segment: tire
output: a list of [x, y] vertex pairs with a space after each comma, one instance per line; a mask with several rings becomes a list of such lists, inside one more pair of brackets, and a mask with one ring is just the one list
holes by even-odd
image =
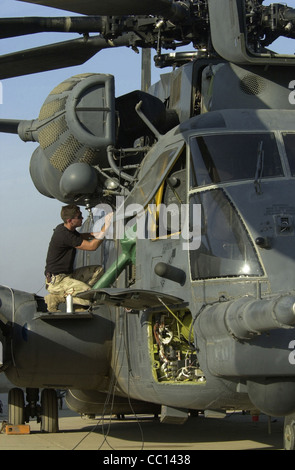
[[56, 433], [58, 432], [58, 404], [56, 391], [53, 389], [44, 389], [41, 394], [41, 432]]
[[22, 389], [18, 388], [14, 388], [10, 390], [9, 389], [8, 400], [8, 418], [9, 424], [16, 425], [20, 425], [25, 423], [24, 414], [24, 393]]
[[290, 415], [292, 416], [286, 416], [284, 422], [284, 449], [287, 450], [295, 450], [295, 422], [294, 415]]

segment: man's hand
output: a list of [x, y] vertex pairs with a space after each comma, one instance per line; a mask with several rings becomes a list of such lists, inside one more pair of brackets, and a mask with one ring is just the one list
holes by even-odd
[[105, 215], [105, 217], [104, 224], [100, 232], [92, 232], [91, 235], [95, 236], [93, 237], [100, 240], [104, 238], [106, 232], [110, 227], [112, 223], [113, 217], [113, 212], [111, 212]]

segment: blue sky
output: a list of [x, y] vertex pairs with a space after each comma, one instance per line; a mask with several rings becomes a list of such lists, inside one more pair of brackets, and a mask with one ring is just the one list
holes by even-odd
[[[44, 284], [43, 273], [48, 244], [54, 227], [61, 222], [59, 214], [62, 203], [45, 197], [38, 193], [30, 179], [29, 166], [31, 155], [38, 144], [22, 142], [16, 135], [0, 134], [0, 215], [1, 219], [0, 268], [0, 284], [31, 292], [38, 292]], [[115, 76], [116, 97], [140, 88], [141, 55], [128, 48], [121, 48], [101, 52], [82, 66], [69, 68], [4, 80], [2, 80], [3, 101], [0, 105], [0, 118], [23, 119], [33, 119], [37, 117], [40, 109], [47, 96], [54, 87], [67, 78], [78, 73], [89, 72], [107, 73]], [[60, 33], [44, 33], [2, 40], [0, 42], [0, 54], [31, 48], [43, 44], [53, 43], [79, 37], [75, 34], [71, 35]], [[2, 17], [26, 16], [68, 16], [69, 12], [24, 3], [13, 0], [1, 0], [0, 8]], [[152, 72], [154, 80], [158, 79], [160, 71], [156, 70]], [[88, 213], [84, 210], [84, 220]], [[42, 289], [39, 294], [45, 294]]]
[[[45, 295], [43, 273], [48, 244], [54, 227], [61, 222], [59, 214], [62, 203], [45, 197], [38, 193], [30, 179], [29, 170], [30, 157], [38, 144], [22, 142], [16, 135], [0, 134], [0, 216], [1, 220], [0, 251], [0, 283], [17, 289]], [[4, 80], [2, 82], [3, 99], [0, 105], [0, 118], [23, 119], [33, 119], [37, 117], [40, 109], [47, 96], [54, 87], [67, 78], [78, 73], [88, 72], [107, 73], [115, 76], [116, 97], [140, 88], [141, 56], [127, 48], [103, 50], [82, 66], [69, 68]], [[0, 55], [15, 51], [35, 47], [39, 45], [57, 42], [79, 37], [78, 35], [68, 35], [61, 33], [38, 34], [7, 39], [0, 41]], [[66, 16], [71, 14], [63, 11], [24, 3], [14, 0], [1, 0], [0, 9], [2, 17], [27, 16]], [[285, 53], [295, 53], [295, 41], [279, 41], [276, 49], [281, 51], [284, 43]], [[152, 72], [152, 80], [157, 81], [161, 73], [167, 73], [169, 69], [159, 70], [154, 68]], [[295, 0], [288, 0], [289, 6], [295, 6]]]

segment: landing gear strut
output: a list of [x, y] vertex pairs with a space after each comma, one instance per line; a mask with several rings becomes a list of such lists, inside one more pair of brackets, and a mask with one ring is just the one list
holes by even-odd
[[27, 405], [25, 405], [24, 392], [21, 388], [14, 388], [9, 391], [8, 400], [8, 419], [10, 424], [15, 425], [19, 425], [29, 421], [32, 418], [36, 417], [38, 423], [41, 423], [41, 431], [50, 433], [54, 433], [58, 432], [58, 408], [57, 395], [55, 389], [43, 389], [41, 393], [41, 405], [38, 404], [39, 398], [39, 390], [30, 388], [26, 389], [26, 395]]

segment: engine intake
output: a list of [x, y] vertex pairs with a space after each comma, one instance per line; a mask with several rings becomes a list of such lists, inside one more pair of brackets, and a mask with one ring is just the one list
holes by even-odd
[[[124, 163], [129, 170], [139, 165], [148, 148], [134, 147], [135, 141], [143, 136], [153, 143], [154, 137], [146, 124], [140, 119], [135, 110], [137, 103], [142, 101], [142, 111], [149, 121], [161, 132], [165, 132], [179, 123], [175, 113], [168, 112], [160, 99], [141, 91], [132, 92], [115, 99], [114, 76], [102, 74], [81, 74], [69, 78], [53, 89], [45, 101], [36, 120], [20, 121], [17, 131], [22, 140], [39, 142], [40, 146], [33, 153], [30, 164], [31, 177], [35, 186], [41, 194], [68, 203], [76, 201], [83, 205], [85, 199], [90, 200], [93, 205], [102, 201], [104, 190], [108, 188], [108, 181], [112, 180], [117, 188], [116, 179], [117, 175], [133, 183], [133, 176], [124, 172], [124, 166], [117, 168], [113, 157], [107, 149], [111, 148], [124, 154]], [[14, 130], [16, 123], [9, 122], [3, 127]]]

